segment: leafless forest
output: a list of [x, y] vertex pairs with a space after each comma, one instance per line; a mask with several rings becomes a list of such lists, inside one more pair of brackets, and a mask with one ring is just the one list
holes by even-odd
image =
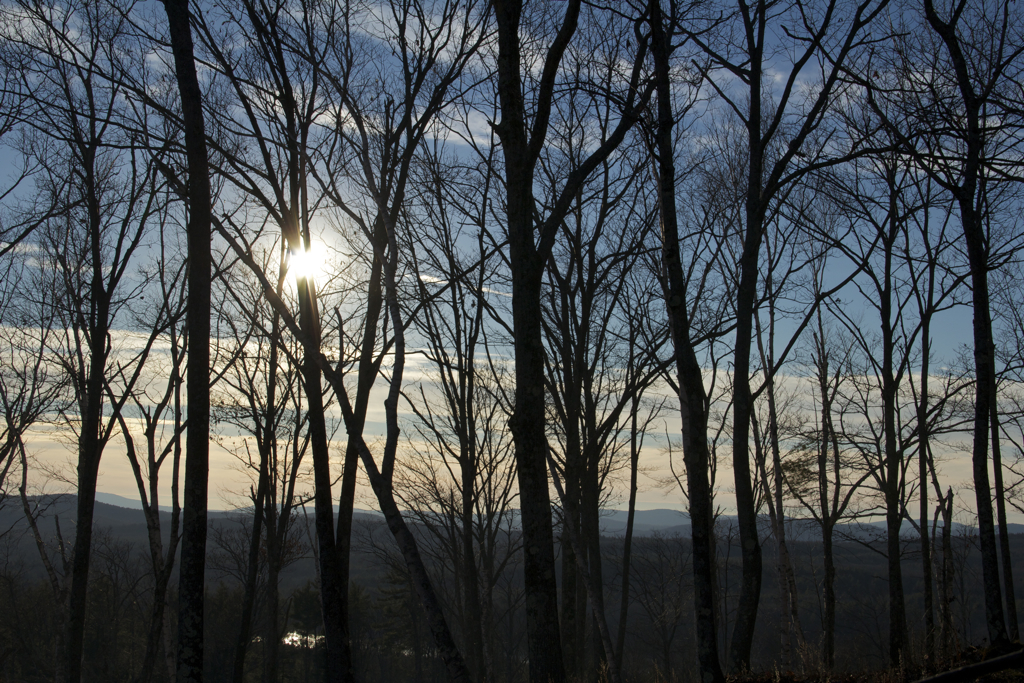
[[[724, 682], [726, 677], [823, 679], [850, 674], [900, 682], [959, 665], [979, 647], [1010, 653], [1020, 639], [1013, 568], [1024, 547], [1012, 527], [1024, 506], [1024, 7], [1012, 0], [60, 0], [0, 0], [0, 617], [0, 681], [262, 681]], [[235, 456], [247, 507], [216, 512], [211, 450]], [[100, 471], [113, 463], [136, 483], [138, 511], [97, 503]], [[637, 491], [658, 489], [686, 512], [671, 524], [637, 508]], [[57, 447], [72, 455], [65, 469], [46, 454]]]

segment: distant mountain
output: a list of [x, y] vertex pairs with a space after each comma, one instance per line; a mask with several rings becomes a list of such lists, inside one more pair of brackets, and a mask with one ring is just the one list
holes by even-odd
[[[110, 493], [97, 493], [94, 527], [116, 529], [116, 535], [142, 543], [146, 542], [145, 522], [140, 501]], [[656, 534], [689, 536], [690, 527], [688, 514], [679, 510], [667, 509], [635, 510], [633, 532], [635, 536], [650, 536]], [[70, 534], [77, 513], [75, 495], [68, 494], [31, 497], [32, 504], [44, 509], [42, 524], [51, 532], [54, 528], [52, 518], [58, 516], [64, 535]], [[839, 524], [835, 531], [835, 541], [840, 542], [846, 540], [866, 541], [885, 538], [885, 521]], [[787, 522], [787, 537], [794, 541], [819, 541], [821, 528], [813, 520], [789, 518]], [[16, 498], [8, 498], [6, 506], [0, 509], [0, 536], [8, 529], [24, 530], [25, 524], [20, 504]], [[608, 536], [624, 536], [628, 513], [624, 510], [604, 510], [601, 514], [600, 522], [601, 534]], [[384, 522], [380, 511], [357, 509], [353, 512], [357, 520], [370, 524]], [[229, 510], [209, 510], [210, 524], [226, 521], [245, 511], [241, 509]], [[719, 527], [726, 529], [737, 525], [736, 516], [722, 515], [718, 519]], [[904, 521], [900, 534], [906, 537], [913, 537], [918, 534], [910, 522]], [[762, 516], [759, 525], [763, 539], [770, 536], [769, 518]], [[1010, 534], [1024, 534], [1024, 524], [1009, 523], [1008, 527]], [[970, 527], [955, 522], [954, 533], [965, 533]], [[170, 507], [161, 506], [161, 512], [169, 519]], [[313, 512], [310, 505], [306, 511], [311, 519]], [[517, 521], [519, 511], [513, 511], [513, 518]]]
[[[142, 502], [138, 500], [114, 494], [99, 492], [96, 495], [96, 502], [131, 510], [142, 510]], [[382, 513], [372, 510], [357, 509], [354, 510], [354, 514], [358, 516], [367, 516], [375, 518], [383, 518]], [[213, 509], [209, 510], [209, 514], [216, 515], [226, 514], [227, 515], [234, 514], [246, 508], [237, 508], [232, 510], [227, 510]], [[173, 509], [169, 506], [161, 505], [159, 509], [163, 512], [169, 512]], [[313, 511], [311, 505], [306, 508], [311, 515]], [[339, 508], [336, 504], [333, 509], [336, 515]]]
[[[112, 494], [98, 493], [94, 513], [94, 549], [107, 542], [130, 545], [137, 552], [144, 552], [148, 547], [148, 532], [140, 501]], [[38, 551], [29, 531], [20, 500], [17, 496], [8, 496], [0, 507], [0, 554], [9, 566], [18, 566], [34, 579], [45, 579], [43, 566], [38, 557]], [[37, 514], [37, 524], [44, 539], [52, 546], [58, 527], [65, 543], [73, 543], [77, 516], [77, 497], [71, 494], [33, 496], [28, 501]], [[216, 539], [218, 528], [230, 535], [240, 530], [238, 522], [244, 511], [237, 510], [210, 510], [208, 516], [211, 533], [208, 539], [208, 558], [218, 552]], [[355, 548], [353, 552], [352, 578], [366, 585], [373, 584], [380, 571], [366, 550]], [[283, 586], [289, 590], [315, 578], [316, 570], [311, 556], [307, 556], [289, 567], [282, 576]], [[365, 529], [383, 523], [382, 514], [373, 511], [355, 510], [354, 521], [358, 534], [363, 534]], [[169, 538], [170, 518], [169, 508], [161, 507], [161, 525], [165, 542]], [[209, 563], [207, 581], [222, 581], [225, 575], [212, 570]], [[312, 523], [313, 513], [310, 507], [308, 520]], [[300, 510], [296, 516], [301, 524], [302, 514]]]
[[[141, 501], [109, 493], [97, 492], [95, 501], [109, 505], [127, 509], [142, 510], [142, 505]], [[169, 512], [173, 509], [169, 506], [161, 505], [159, 510]]]
[[[678, 533], [688, 534], [690, 527], [688, 514], [678, 510], [666, 509], [656, 509], [652, 510], [635, 510], [633, 531], [634, 535], [643, 536], [651, 535], [656, 532], [667, 534]], [[619, 536], [625, 535], [626, 526], [628, 517], [628, 511], [622, 510], [607, 510], [602, 512], [600, 523], [602, 535]]]
[[[648, 536], [656, 533], [665, 535], [680, 534], [688, 536], [690, 532], [689, 515], [683, 511], [667, 509], [639, 510], [635, 512], [633, 534], [639, 536]], [[886, 525], [884, 521], [849, 523], [836, 526], [834, 538], [837, 542], [848, 541], [867, 541], [884, 538], [886, 531]], [[788, 518], [787, 523], [787, 538], [796, 541], [820, 541], [820, 526], [813, 520]], [[600, 525], [602, 534], [610, 536], [624, 536], [629, 512], [622, 510], [604, 510], [601, 516]], [[735, 515], [721, 515], [718, 519], [719, 527], [735, 527], [738, 523]], [[901, 537], [917, 537], [917, 531], [910, 522], [904, 521], [901, 528]], [[759, 518], [759, 527], [763, 539], [770, 536], [770, 523], [766, 515]], [[1008, 523], [1007, 527], [1010, 534], [1024, 534], [1024, 524]], [[973, 528], [959, 523], [953, 523], [953, 534], [963, 533]]]

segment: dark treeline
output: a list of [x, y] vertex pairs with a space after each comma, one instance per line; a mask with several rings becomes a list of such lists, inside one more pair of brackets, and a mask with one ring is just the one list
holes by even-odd
[[[132, 681], [441, 680], [465, 681], [700, 680], [772, 670], [814, 675], [873, 670], [904, 677], [955, 665], [969, 644], [1005, 649], [1020, 638], [1008, 514], [1024, 512], [1023, 251], [1024, 14], [1012, 0], [644, 0], [604, 3], [490, 0], [164, 0], [163, 5], [125, 0], [0, 0], [0, 142], [5, 171], [0, 183], [0, 505], [20, 518], [0, 531], [6, 544], [35, 552], [5, 566], [5, 614], [19, 614], [32, 594], [38, 625], [0, 641], [0, 675], [72, 682], [116, 676]], [[135, 481], [145, 536], [129, 548], [94, 523], [101, 465]], [[210, 458], [229, 453], [248, 481], [229, 495], [249, 502], [232, 530], [210, 517]], [[661, 488], [688, 511], [684, 535], [651, 537], [637, 519], [641, 488]], [[55, 516], [43, 494], [64, 485], [76, 511]], [[384, 515], [371, 532], [354, 522], [354, 510], [369, 503]], [[603, 534], [602, 512], [625, 507], [620, 530]], [[45, 454], [57, 442], [73, 454], [65, 469]], [[360, 579], [366, 552], [378, 562], [370, 585]], [[313, 568], [306, 583], [288, 583], [296, 564]], [[870, 541], [851, 528], [884, 519]]]
[[[423, 614], [384, 522], [378, 517], [356, 513], [350, 594], [353, 625], [353, 665], [359, 681], [444, 681], [448, 676], [423, 624]], [[84, 641], [83, 676], [112, 682], [133, 680], [144, 655], [152, 594], [152, 578], [143, 552], [147, 534], [137, 512], [97, 502], [95, 547]], [[625, 624], [623, 674], [633, 680], [683, 680], [689, 677], [695, 655], [692, 610], [691, 542], [679, 526], [646, 527], [633, 537], [628, 596], [632, 606]], [[277, 605], [278, 639], [258, 638], [251, 643], [245, 661], [246, 679], [260, 679], [273, 661], [281, 681], [322, 680], [326, 661], [314, 558], [309, 547], [312, 519], [303, 519], [278, 579], [282, 599]], [[883, 624], [886, 612], [884, 537], [881, 528], [849, 527], [835, 549], [844, 574], [837, 591], [840, 607], [836, 635], [843, 644], [836, 665], [840, 672], [865, 672], [884, 667], [888, 654]], [[19, 542], [5, 543], [0, 606], [14, 618], [4, 623], [4, 675], [11, 681], [49, 681], [53, 675], [54, 622], [59, 616], [30, 537], [22, 535]], [[207, 573], [206, 678], [226, 681], [233, 673], [237, 624], [244, 604], [247, 540], [252, 532], [250, 511], [211, 513]], [[526, 672], [521, 564], [514, 561], [505, 566], [498, 591], [489, 596], [490, 618], [482, 645], [490, 654], [496, 680], [520, 680]], [[964, 652], [985, 633], [977, 530], [958, 526], [953, 535], [953, 657]], [[823, 615], [821, 599], [822, 550], [811, 529], [795, 527], [790, 542], [805, 633], [818, 629]], [[718, 523], [717, 612], [727, 625], [735, 616], [731, 606], [742, 576], [735, 519], [722, 518]], [[759, 623], [751, 662], [760, 669], [777, 663], [780, 584], [770, 580], [765, 585], [766, 618]], [[920, 615], [924, 606], [919, 542], [910, 535], [901, 540], [909, 614]], [[613, 602], [621, 599], [622, 535], [602, 533], [608, 596]], [[438, 559], [428, 561], [431, 575], [450, 604], [458, 605], [459, 579], [444, 564], [445, 549], [423, 534], [422, 541]], [[264, 549], [256, 571], [260, 587], [251, 617], [258, 633], [270, 622], [270, 567]], [[34, 497], [43, 525], [52, 525], [55, 518], [73, 519], [73, 497]], [[793, 652], [794, 667], [812, 671], [820, 667], [815, 647]], [[25, 528], [19, 509], [0, 512], [6, 527]], [[471, 627], [470, 615], [456, 611], [453, 621], [457, 633]], [[1024, 553], [1020, 535], [1010, 535], [1015, 559]], [[515, 531], [506, 541], [517, 544]]]

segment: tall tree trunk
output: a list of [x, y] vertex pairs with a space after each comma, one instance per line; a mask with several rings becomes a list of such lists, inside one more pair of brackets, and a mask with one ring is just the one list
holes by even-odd
[[[587, 558], [575, 556], [578, 550], [570, 540], [574, 533], [577, 538], [585, 538], [583, 514], [586, 465], [582, 450], [580, 428], [580, 387], [577, 371], [579, 358], [573, 353], [567, 313], [564, 313], [559, 330], [561, 334], [556, 352], [560, 354], [563, 373], [561, 379], [564, 389], [564, 460], [565, 498], [562, 511], [563, 521], [561, 544], [562, 557], [561, 622], [562, 644], [567, 678], [583, 676], [585, 662], [587, 617], [585, 599], [586, 594], [577, 564], [581, 560], [586, 566]], [[569, 304], [564, 290], [562, 296], [562, 310], [566, 312]]]
[[[752, 644], [760, 598], [762, 575], [762, 552], [757, 527], [757, 513], [751, 480], [749, 442], [751, 416], [753, 405], [749, 374], [753, 315], [757, 286], [759, 253], [762, 239], [763, 218], [759, 189], [753, 189], [748, 196], [746, 211], [746, 233], [740, 264], [740, 279], [737, 291], [737, 315], [733, 371], [734, 395], [733, 418], [733, 452], [732, 457], [742, 564], [740, 591], [731, 646], [730, 667], [735, 673], [749, 670]], [[760, 155], [751, 153], [749, 181], [754, 188], [759, 187], [761, 171]], [[751, 149], [761, 144], [752, 131], [750, 138]], [[760, 116], [755, 119], [760, 124]]]
[[1013, 573], [1006, 508], [1005, 493], [1003, 484], [997, 396], [995, 384], [993, 382], [993, 390], [991, 423], [993, 462], [993, 481], [995, 489], [996, 513], [999, 532], [999, 541], [1002, 564], [1002, 572], [1008, 634], [1010, 641], [1019, 641], [1019, 626], [1015, 600], [1015, 591], [1013, 581]]
[[825, 672], [833, 672], [835, 664], [835, 638], [836, 616], [835, 567], [833, 541], [833, 524], [825, 522], [822, 527], [824, 574], [823, 598], [824, 604], [824, 638], [823, 647]]
[[965, 156], [961, 171], [962, 183], [954, 191], [960, 213], [970, 269], [974, 316], [973, 320], [975, 375], [975, 406], [972, 460], [978, 519], [987, 627], [990, 644], [1003, 647], [1008, 641], [1001, 592], [996, 537], [988, 472], [989, 450], [989, 422], [995, 390], [995, 364], [988, 281], [989, 255], [980, 207], [979, 189], [984, 145], [981, 116], [983, 102], [975, 91], [957, 31], [958, 13], [948, 22], [942, 21], [935, 11], [933, 0], [924, 0], [926, 19], [946, 46], [964, 105], [963, 120], [966, 125]]
[[[277, 437], [276, 422], [277, 373], [279, 354], [278, 340], [280, 336], [280, 314], [275, 311], [272, 318], [270, 355], [268, 361], [266, 412], [263, 419], [262, 438], [259, 448], [260, 459], [249, 551], [240, 625], [233, 666], [233, 683], [243, 683], [245, 660], [252, 629], [252, 619], [259, 565], [259, 552], [262, 540], [266, 503], [270, 493], [271, 479], [269, 470], [271, 457]], [[282, 246], [278, 294], [284, 279], [284, 244]], [[268, 520], [268, 546], [270, 536], [275, 530]]]
[[702, 683], [724, 683], [724, 678], [719, 659], [716, 628], [715, 571], [715, 556], [712, 507], [713, 503], [709, 474], [711, 456], [707, 439], [707, 402], [702, 371], [691, 340], [686, 285], [681, 262], [675, 188], [676, 184], [673, 137], [674, 122], [669, 61], [671, 48], [658, 0], [650, 2], [652, 35], [652, 54], [654, 59], [657, 99], [656, 141], [659, 183], [659, 203], [662, 233], [662, 258], [668, 285], [666, 301], [679, 385], [680, 412], [691, 531], [694, 583], [694, 602], [699, 677]]
[[952, 543], [952, 528], [953, 494], [951, 487], [947, 489], [945, 500], [940, 497], [940, 502], [943, 524], [941, 540], [942, 546], [942, 557], [940, 595], [941, 605], [940, 610], [942, 653], [943, 661], [948, 662], [953, 659], [955, 635], [952, 612], [953, 592], [953, 577], [954, 573]]
[[[540, 297], [541, 271], [533, 242], [532, 217], [532, 201], [509, 198], [509, 227], [512, 262], [520, 265], [513, 269], [513, 321], [515, 332], [515, 368], [516, 380], [515, 407], [510, 423], [515, 448], [520, 500], [524, 555], [524, 578], [526, 586], [526, 609], [531, 681], [561, 683], [565, 677], [559, 640], [552, 523], [547, 471], [544, 461], [548, 447], [545, 430], [544, 363], [540, 321]], [[510, 194], [514, 186], [532, 187], [532, 180], [509, 177]], [[510, 177], [514, 165], [508, 164]], [[513, 219], [513, 213], [524, 214]], [[523, 209], [514, 211], [513, 205]]]
[[347, 607], [348, 585], [341, 582], [341, 554], [336, 544], [331, 486], [330, 460], [323, 401], [323, 392], [319, 359], [321, 335], [316, 304], [314, 284], [306, 277], [299, 280], [300, 325], [304, 335], [304, 358], [302, 366], [303, 382], [307, 399], [310, 446], [313, 459], [315, 524], [321, 585], [321, 602], [326, 642], [326, 675], [328, 683], [350, 683], [354, 680], [352, 671], [347, 623]]
[[275, 540], [273, 551], [268, 546], [268, 573], [266, 591], [266, 617], [264, 635], [264, 683], [277, 683], [278, 675], [281, 632], [279, 621], [280, 602], [279, 591], [282, 549]]
[[[578, 530], [578, 520], [573, 519], [563, 508], [559, 540], [561, 559], [561, 608], [560, 617], [561, 639], [567, 675], [571, 678], [577, 669], [577, 625], [580, 615], [577, 608], [578, 582], [575, 552], [570, 539], [570, 529], [568, 525], [572, 525]], [[578, 497], [578, 488], [572, 484], [566, 471], [566, 497]]]
[[554, 547], [547, 467], [548, 452], [544, 390], [545, 356], [542, 334], [540, 297], [545, 266], [570, 203], [589, 175], [616, 149], [639, 116], [648, 95], [639, 88], [640, 69], [646, 54], [647, 38], [640, 38], [620, 121], [595, 151], [568, 175], [557, 204], [543, 220], [536, 221], [537, 204], [533, 193], [535, 169], [546, 142], [561, 61], [577, 29], [582, 0], [569, 0], [562, 20], [544, 58], [537, 98], [532, 104], [529, 124], [523, 88], [520, 28], [524, 3], [520, 0], [501, 0], [490, 4], [496, 20], [497, 46], [497, 90], [502, 120], [494, 126], [504, 153], [507, 228], [511, 271], [512, 316], [515, 358], [515, 393], [513, 414], [509, 422], [514, 444], [519, 491], [524, 560], [524, 577], [530, 678], [537, 683], [563, 683], [565, 676], [558, 622]]
[[[81, 680], [87, 593], [94, 507], [100, 457], [99, 420], [103, 365], [96, 369], [94, 361], [90, 372], [100, 372], [87, 380], [88, 399], [79, 440], [79, 455], [77, 485], [77, 514], [74, 546], [73, 551], [71, 585], [68, 602], [67, 632], [65, 639], [66, 662], [64, 666], [68, 683], [76, 683]], [[94, 349], [92, 358], [102, 360], [103, 354]], [[99, 338], [105, 343], [106, 334]]]
[[207, 530], [207, 496], [209, 468], [210, 400], [210, 355], [211, 233], [212, 201], [202, 107], [202, 97], [196, 71], [187, 0], [164, 0], [182, 109], [188, 170], [188, 257], [189, 261], [187, 326], [188, 332], [186, 472], [183, 496], [182, 542], [179, 576], [179, 597], [177, 679], [179, 683], [199, 683], [203, 680], [205, 559]]
[[[505, 159], [508, 228], [512, 284], [512, 299], [516, 382], [513, 414], [510, 420], [519, 489], [524, 561], [525, 604], [530, 678], [534, 683], [563, 683], [565, 675], [558, 623], [554, 546], [546, 459], [547, 453], [544, 383], [544, 350], [542, 340], [540, 295], [546, 254], [539, 253], [535, 240], [533, 181], [538, 140], [529, 140], [521, 74], [520, 24], [523, 7], [522, 1], [509, 0], [493, 3], [497, 28], [498, 58], [498, 91], [502, 118], [497, 127]], [[563, 49], [576, 28], [580, 5], [579, 0], [569, 0], [565, 21], [552, 49]]]
[[928, 471], [930, 440], [927, 417], [929, 396], [930, 346], [930, 311], [923, 316], [921, 328], [922, 342], [921, 382], [917, 413], [919, 482], [920, 492], [920, 517], [919, 522], [924, 600], [925, 634], [925, 671], [929, 672], [935, 670], [935, 629], [933, 596], [934, 590], [932, 572], [932, 551], [930, 543], [928, 513]]
[[152, 680], [156, 666], [159, 651], [165, 628], [165, 616], [167, 609], [167, 588], [170, 576], [170, 571], [161, 571], [154, 577], [154, 603], [150, 615], [150, 624], [147, 632], [146, 647], [143, 658], [143, 662], [138, 677], [134, 680], [140, 683]]
[[[764, 343], [760, 318], [755, 311], [755, 319], [759, 356], [766, 375], [765, 393], [768, 405], [768, 443], [772, 459], [772, 477], [769, 478], [763, 453], [757, 452], [773, 532], [777, 545], [776, 569], [778, 577], [780, 604], [781, 661], [785, 669], [792, 667], [793, 647], [803, 647], [804, 640], [799, 618], [798, 594], [786, 538], [784, 498], [784, 479], [778, 419], [778, 409], [774, 371], [775, 304], [770, 273], [768, 277], [769, 299], [769, 320], [767, 349]], [[760, 452], [760, 437], [757, 433], [757, 423], [753, 422], [755, 446]]]
[[[467, 664], [474, 677], [478, 680], [487, 680], [483, 649], [483, 623], [478, 573], [474, 537], [475, 519], [474, 510], [476, 470], [473, 465], [462, 467], [462, 493], [461, 528], [463, 589], [466, 609], [466, 618], [463, 631], [466, 642]], [[469, 461], [475, 465], [475, 457], [470, 455]], [[473, 434], [466, 437], [473, 438]]]
[[619, 675], [624, 661], [624, 650], [630, 598], [630, 566], [636, 502], [639, 452], [638, 443], [638, 418], [639, 398], [633, 397], [630, 418], [630, 483], [626, 525], [623, 544], [622, 573], [620, 591], [620, 606], [616, 640], [616, 660], [620, 668]]
[[978, 220], [968, 220], [965, 210], [974, 218], [973, 206], [961, 201], [961, 208], [970, 264], [974, 307], [974, 350], [976, 383], [973, 451], [972, 460], [978, 518], [986, 611], [986, 622], [990, 641], [995, 647], [1007, 643], [1007, 636], [1000, 584], [997, 545], [988, 473], [989, 457], [988, 433], [995, 379], [987, 274], [988, 260], [981, 227]]
[[[615, 657], [611, 633], [608, 627], [603, 602], [603, 592], [596, 587], [593, 577], [586, 564], [588, 553], [582, 540], [575, 530], [568, 527], [569, 539], [574, 549], [580, 578], [585, 587], [590, 610], [594, 624], [594, 629], [598, 632], [596, 649], [602, 650], [606, 660], [611, 660], [606, 670], [608, 676], [612, 683], [619, 683], [618, 673], [619, 667], [615, 662]], [[566, 504], [567, 498], [558, 477], [553, 459], [549, 458], [549, 463], [553, 476], [553, 482], [560, 499], [567, 508], [570, 515], [582, 515], [579, 511]]]
[[[269, 445], [265, 443], [260, 448], [260, 467], [258, 477], [257, 491], [254, 503], [253, 522], [251, 532], [244, 589], [238, 635], [236, 640], [232, 674], [233, 683], [243, 683], [245, 661], [251, 636], [252, 617], [259, 566], [260, 550], [263, 532], [263, 512], [264, 502], [267, 492], [269, 475], [268, 471]], [[272, 406], [274, 401], [270, 400], [267, 406]], [[272, 388], [267, 395], [273, 396]]]
[[[818, 330], [814, 337], [818, 355], [817, 363], [818, 385], [821, 403], [821, 440], [818, 446], [818, 493], [824, 562], [823, 609], [824, 630], [822, 647], [823, 661], [826, 672], [832, 672], [835, 664], [835, 637], [836, 615], [835, 570], [833, 540], [834, 525], [839, 513], [832, 501], [838, 500], [841, 465], [838, 437], [834, 429], [829, 381], [829, 355], [825, 340], [825, 332], [820, 311], [817, 317]], [[830, 473], [834, 475], [836, 490], [830, 491]], [[832, 455], [829, 459], [830, 448]]]
[[77, 490], [77, 512], [68, 609], [66, 644], [67, 661], [65, 666], [67, 681], [77, 683], [81, 677], [93, 519], [99, 466], [104, 444], [100, 434], [102, 418], [104, 387], [108, 342], [111, 293], [105, 290], [102, 245], [103, 222], [100, 204], [100, 190], [95, 173], [97, 161], [95, 146], [85, 146], [82, 162], [85, 187], [89, 246], [92, 275], [89, 287], [88, 314], [80, 314], [80, 324], [88, 328], [88, 367], [83, 369], [87, 374], [76, 382], [85, 392], [79, 403], [82, 422], [78, 440]]
[[[155, 419], [147, 429], [147, 446], [149, 458], [149, 495], [147, 500], [137, 459], [131, 458], [139, 486], [146, 520], [151, 568], [153, 575], [153, 602], [142, 665], [135, 683], [143, 683], [153, 678], [161, 646], [169, 651], [167, 622], [169, 617], [167, 588], [174, 569], [179, 540], [180, 510], [177, 497], [181, 449], [180, 435], [176, 433], [171, 447], [173, 453], [171, 484], [173, 493], [167, 556], [164, 557], [161, 530], [158, 481], [154, 471], [158, 470], [155, 439], [157, 424]], [[176, 360], [172, 371], [174, 414], [174, 425], [182, 425], [179, 366]], [[130, 438], [126, 437], [130, 450], [134, 450]], [[173, 680], [173, 657], [170, 674], [169, 680]]]
[[376, 378], [377, 370], [373, 360], [380, 318], [383, 308], [383, 286], [382, 282], [383, 264], [379, 254], [383, 251], [386, 242], [385, 221], [379, 215], [374, 225], [373, 241], [374, 253], [368, 280], [367, 305], [359, 356], [357, 388], [354, 410], [354, 425], [348, 429], [357, 428], [356, 432], [351, 432], [346, 446], [340, 493], [336, 538], [337, 566], [336, 583], [343, 589], [339, 596], [341, 602], [332, 618], [336, 623], [339, 641], [336, 645], [338, 651], [335, 657], [344, 670], [343, 679], [346, 683], [353, 683], [351, 640], [348, 617], [348, 590], [351, 561], [351, 540], [353, 515], [359, 459], [358, 439], [361, 435], [368, 407], [370, 391]]
[[882, 344], [881, 380], [884, 444], [883, 475], [886, 516], [889, 611], [889, 666], [895, 670], [905, 668], [906, 630], [905, 604], [902, 578], [900, 533], [903, 516], [902, 497], [902, 460], [897, 444], [896, 414], [897, 410], [897, 381], [893, 365], [896, 343], [892, 320], [892, 263], [894, 243], [899, 232], [899, 216], [894, 176], [896, 170], [890, 167], [885, 173], [889, 190], [888, 233], [883, 235], [884, 263], [880, 308]]
[[[762, 195], [764, 160], [764, 141], [762, 137], [762, 70], [760, 49], [753, 49], [749, 74], [750, 107], [747, 123], [748, 158], [747, 185], [744, 212], [744, 235], [736, 294], [736, 322], [733, 370], [733, 449], [732, 458], [742, 563], [740, 590], [731, 645], [730, 668], [736, 673], [748, 671], [762, 583], [762, 553], [757, 527], [757, 514], [751, 478], [749, 446], [750, 424], [753, 405], [750, 383], [750, 357], [753, 331], [752, 327], [759, 272], [759, 257], [765, 225], [765, 205]], [[758, 3], [758, 11], [764, 24], [763, 3]]]
[[606, 651], [602, 645], [599, 621], [606, 621], [603, 569], [600, 542], [600, 506], [599, 453], [588, 455], [584, 453], [587, 468], [581, 497], [583, 504], [580, 514], [582, 534], [581, 543], [585, 553], [593, 594], [590, 599], [600, 616], [588, 620], [591, 625], [588, 651], [589, 655], [582, 670], [585, 676], [592, 681], [598, 676], [597, 671], [613, 665], [614, 651]]

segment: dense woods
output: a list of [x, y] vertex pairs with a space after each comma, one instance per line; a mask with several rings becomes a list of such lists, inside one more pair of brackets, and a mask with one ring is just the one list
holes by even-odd
[[[977, 646], [1008, 653], [1020, 639], [1014, 569], [1022, 548], [1010, 521], [1024, 511], [1024, 225], [1024, 13], [1013, 0], [632, 0], [621, 2], [476, 0], [0, 1], [0, 410], [0, 681], [119, 681], [724, 681], [726, 676], [875, 674], [905, 680], [959, 665]], [[115, 509], [98, 499], [102, 472], [117, 471], [135, 486], [138, 510]], [[223, 453], [236, 461], [235, 511], [215, 512], [225, 487], [210, 463]], [[680, 515], [644, 510], [637, 497], [654, 490]]]

